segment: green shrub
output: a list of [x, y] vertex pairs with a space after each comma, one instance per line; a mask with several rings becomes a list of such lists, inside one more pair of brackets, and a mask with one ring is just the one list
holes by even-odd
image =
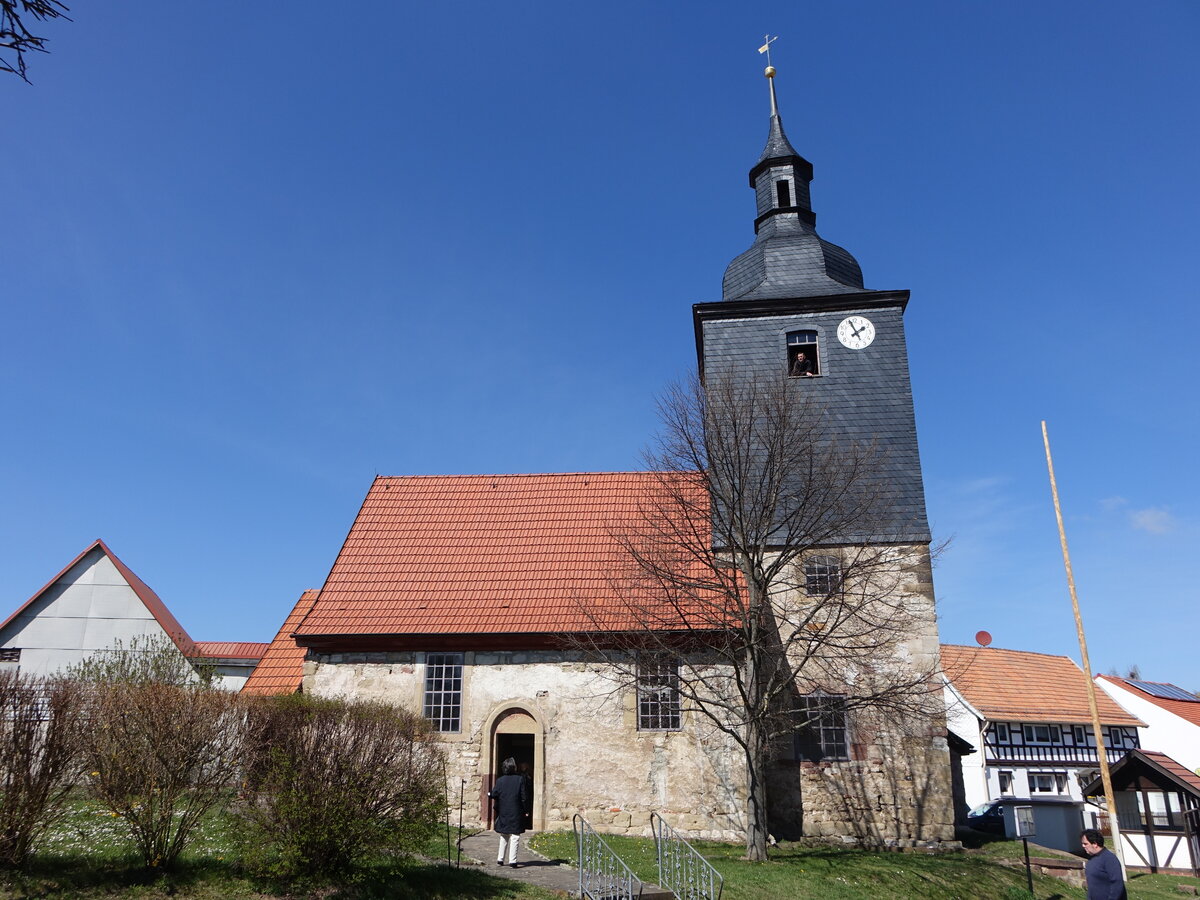
[[257, 869], [279, 876], [311, 875], [329, 876], [345, 872], [368, 853], [384, 850], [406, 851], [420, 847], [438, 827], [445, 808], [441, 754], [430, 740], [426, 719], [385, 704], [315, 699], [292, 695], [261, 699], [250, 706], [248, 717], [252, 748], [243, 792], [242, 835], [246, 856]]

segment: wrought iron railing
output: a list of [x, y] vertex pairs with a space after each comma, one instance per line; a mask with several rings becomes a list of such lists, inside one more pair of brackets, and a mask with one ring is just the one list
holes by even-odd
[[723, 889], [723, 876], [657, 813], [651, 813], [651, 825], [655, 841], [658, 866], [658, 882], [660, 886], [673, 891], [679, 900], [719, 900]]
[[636, 900], [641, 897], [643, 884], [581, 815], [577, 814], [573, 818], [573, 827], [576, 835], [579, 867], [579, 896], [591, 900]]

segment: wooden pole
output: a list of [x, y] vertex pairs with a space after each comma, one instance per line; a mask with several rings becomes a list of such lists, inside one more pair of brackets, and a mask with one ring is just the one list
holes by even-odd
[[1124, 876], [1124, 854], [1121, 844], [1117, 809], [1103, 737], [1096, 696], [1096, 689], [1090, 664], [1085, 634], [1074, 580], [1053, 465], [1046, 422], [1042, 420], [1041, 425], [1051, 488], [1070, 596], [1072, 604], [1086, 682], [1089, 704], [1096, 744], [1097, 754], [1109, 817], [1110, 828], [1113, 840], [1113, 851], [1121, 862]]

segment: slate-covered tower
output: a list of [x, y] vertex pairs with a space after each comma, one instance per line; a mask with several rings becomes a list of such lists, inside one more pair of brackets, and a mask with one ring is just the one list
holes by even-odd
[[903, 320], [909, 291], [864, 289], [861, 269], [852, 254], [819, 236], [809, 194], [814, 168], [789, 143], [775, 102], [773, 69], [769, 68], [772, 113], [766, 148], [748, 174], [757, 201], [754, 244], [730, 263], [724, 275], [722, 300], [692, 307], [701, 374], [769, 378], [796, 372], [796, 356], [803, 352], [812, 377], [797, 375], [788, 381], [811, 395], [830, 415], [838, 436], [877, 443], [884, 461], [887, 489], [892, 495], [884, 530], [892, 542], [930, 542], [917, 444]]
[[[771, 90], [770, 128], [765, 149], [748, 174], [757, 202], [754, 243], [730, 263], [724, 275], [722, 300], [692, 307], [700, 369], [705, 381], [753, 379], [761, 383], [779, 379], [828, 415], [827, 428], [836, 440], [875, 445], [880, 503], [866, 533], [845, 534], [841, 547], [823, 545], [804, 557], [814, 562], [853, 557], [855, 544], [868, 543], [884, 562], [880, 601], [904, 609], [903, 627], [896, 627], [893, 659], [850, 659], [846, 672], [888, 669], [910, 683], [914, 702], [898, 715], [862, 707], [834, 723], [846, 729], [847, 743], [824, 757], [776, 751], [769, 776], [769, 816], [772, 833], [784, 837], [854, 835], [869, 841], [940, 841], [954, 837], [944, 706], [928, 687], [939, 664], [936, 612], [929, 555], [930, 538], [919, 459], [903, 320], [909, 292], [868, 290], [855, 257], [819, 236], [809, 194], [814, 168], [788, 141], [777, 107], [772, 67], [766, 68]], [[808, 561], [780, 600], [803, 605]], [[837, 692], [837, 686], [797, 685], [799, 691]]]

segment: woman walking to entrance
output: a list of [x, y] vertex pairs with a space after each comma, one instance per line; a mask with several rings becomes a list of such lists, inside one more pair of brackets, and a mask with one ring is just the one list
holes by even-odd
[[530, 799], [526, 778], [518, 774], [517, 764], [511, 757], [504, 760], [501, 767], [501, 777], [497, 779], [488, 795], [493, 801], [495, 813], [494, 820], [494, 829], [499, 834], [498, 865], [504, 865], [507, 847], [508, 864], [515, 869], [520, 834], [525, 831], [525, 814], [530, 805]]

